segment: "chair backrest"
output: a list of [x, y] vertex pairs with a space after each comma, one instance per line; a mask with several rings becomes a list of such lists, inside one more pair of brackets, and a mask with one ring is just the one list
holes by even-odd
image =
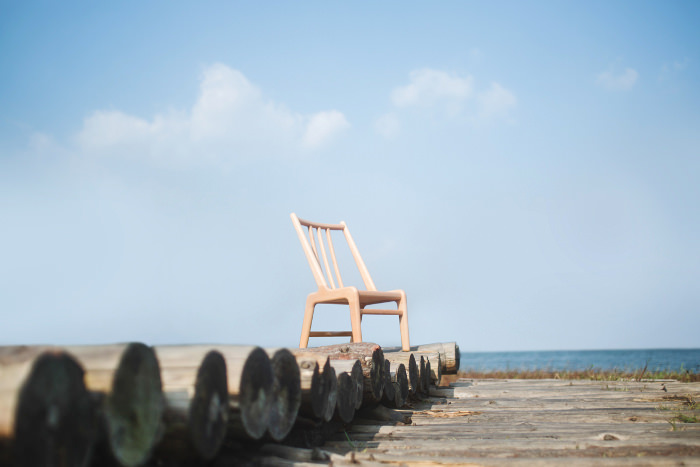
[[291, 218], [319, 289], [324, 290], [340, 288], [344, 287], [331, 236], [331, 231], [342, 231], [361, 276], [367, 290], [372, 291], [377, 290], [345, 223], [341, 221], [340, 224], [328, 224], [312, 222], [298, 218], [295, 213], [291, 213]]

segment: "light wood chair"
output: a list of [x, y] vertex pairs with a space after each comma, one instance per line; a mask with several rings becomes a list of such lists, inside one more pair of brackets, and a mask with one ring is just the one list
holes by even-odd
[[[324, 224], [302, 220], [292, 213], [291, 218], [318, 287], [318, 291], [309, 294], [307, 298], [300, 342], [300, 348], [306, 348], [310, 337], [349, 336], [353, 342], [362, 342], [361, 323], [363, 315], [397, 315], [399, 319], [402, 348], [405, 352], [410, 350], [406, 295], [404, 290], [378, 291], [364, 263], [345, 223], [335, 224]], [[335, 304], [348, 305], [350, 309], [351, 331], [329, 332], [331, 331], [311, 332], [311, 328], [314, 310], [317, 304]], [[331, 236], [331, 231], [342, 231], [358, 268], [366, 289], [362, 290], [352, 286], [345, 286], [342, 280]], [[392, 302], [396, 303], [397, 309], [369, 309], [364, 306]], [[330, 268], [329, 255], [333, 269]]]

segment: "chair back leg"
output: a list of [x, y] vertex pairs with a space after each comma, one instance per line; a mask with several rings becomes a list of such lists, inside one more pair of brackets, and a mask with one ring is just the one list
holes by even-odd
[[314, 310], [315, 306], [315, 302], [308, 297], [306, 304], [305, 310], [299, 348], [307, 348], [310, 336]]

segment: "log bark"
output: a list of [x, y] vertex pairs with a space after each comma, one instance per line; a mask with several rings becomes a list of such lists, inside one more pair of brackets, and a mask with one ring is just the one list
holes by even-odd
[[[201, 355], [205, 349], [197, 349], [193, 353], [199, 352], [202, 358], [198, 368], [181, 364], [174, 366], [167, 357], [163, 358], [162, 377], [166, 406], [164, 417], [165, 427], [165, 435], [157, 449], [157, 456], [164, 459], [175, 460], [211, 460], [216, 456], [225, 438], [229, 414], [229, 397], [226, 362], [219, 351], [211, 350]], [[168, 352], [158, 350], [159, 357]], [[195, 355], [189, 357], [194, 359]]]
[[294, 426], [301, 402], [301, 387], [299, 366], [294, 355], [288, 349], [280, 349], [271, 354], [271, 363], [274, 375], [274, 380], [270, 408], [270, 417], [268, 425], [268, 432], [274, 441], [280, 441], [284, 439]]
[[156, 348], [161, 368], [198, 367], [202, 356], [213, 349], [220, 352], [226, 362], [229, 405], [227, 436], [255, 439], [261, 439], [268, 429], [270, 414], [270, 406], [274, 381], [274, 376], [270, 358], [262, 348], [253, 346], [219, 345], [187, 345], [183, 346], [160, 346]]
[[378, 404], [381, 400], [384, 382], [384, 357], [383, 352], [380, 346], [373, 343], [362, 342], [358, 343], [339, 344], [305, 349], [304, 350], [310, 353], [316, 353], [327, 356], [332, 360], [360, 360], [361, 365], [364, 378], [363, 405]]
[[[437, 343], [420, 345], [411, 347], [411, 352], [426, 352], [430, 353], [435, 352], [440, 353], [441, 371], [442, 374], [456, 374], [460, 367], [461, 356], [459, 347], [456, 342], [449, 342], [445, 343]], [[397, 353], [401, 352], [401, 347], [389, 347], [384, 349], [385, 354], [390, 353]]]
[[17, 466], [83, 466], [88, 464], [94, 446], [97, 421], [95, 404], [84, 383], [84, 371], [75, 358], [63, 351], [56, 350], [39, 353], [34, 349], [25, 347], [0, 348], [0, 463]]

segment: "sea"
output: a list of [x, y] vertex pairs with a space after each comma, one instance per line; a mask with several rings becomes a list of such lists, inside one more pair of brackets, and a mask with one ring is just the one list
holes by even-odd
[[576, 371], [592, 369], [603, 370], [633, 371], [640, 370], [646, 367], [648, 372], [669, 371], [700, 373], [700, 349], [630, 349], [628, 350], [527, 351], [490, 352], [461, 352], [461, 360], [460, 369], [464, 371], [471, 370], [485, 372], [513, 370], [528, 371], [540, 370], [555, 371]]

